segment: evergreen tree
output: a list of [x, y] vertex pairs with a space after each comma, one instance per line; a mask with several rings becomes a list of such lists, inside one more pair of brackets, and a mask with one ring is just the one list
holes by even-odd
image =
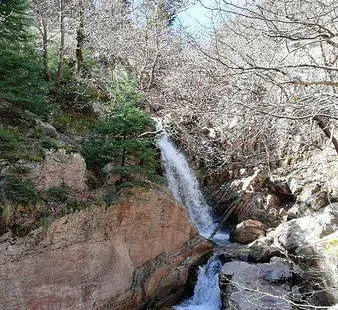
[[33, 37], [30, 31], [31, 19], [28, 13], [28, 2], [25, 0], [2, 0], [0, 3], [0, 93], [0, 99], [14, 104], [18, 104], [22, 107], [41, 115], [47, 115], [49, 108], [45, 99], [47, 85], [43, 78], [43, 67], [39, 57], [34, 50], [33, 41]]
[[154, 145], [154, 138], [143, 134], [154, 128], [154, 123], [150, 116], [139, 109], [135, 103], [140, 100], [140, 95], [128, 84], [121, 84], [115, 92], [117, 104], [109, 116], [104, 119], [93, 131], [91, 135], [84, 141], [83, 150], [87, 165], [92, 168], [101, 168], [109, 163], [113, 163], [115, 172], [121, 175], [121, 180], [124, 182], [134, 180], [137, 175], [147, 176], [150, 179], [155, 176], [156, 162], [156, 149]]

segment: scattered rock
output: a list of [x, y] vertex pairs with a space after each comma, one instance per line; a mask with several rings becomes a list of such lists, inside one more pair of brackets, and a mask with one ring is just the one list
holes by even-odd
[[235, 229], [231, 234], [231, 239], [235, 242], [241, 243], [243, 244], [247, 244], [265, 235], [264, 225], [261, 222], [249, 219], [249, 220], [244, 221], [237, 225]]
[[312, 304], [325, 305], [330, 305], [338, 302], [338, 234], [337, 230], [338, 226], [338, 203], [334, 203], [326, 207], [320, 212], [283, 223], [270, 233], [264, 238], [267, 246], [272, 244], [276, 247], [287, 257], [292, 260], [296, 267], [296, 272], [302, 279], [309, 291], [314, 290], [308, 302]]

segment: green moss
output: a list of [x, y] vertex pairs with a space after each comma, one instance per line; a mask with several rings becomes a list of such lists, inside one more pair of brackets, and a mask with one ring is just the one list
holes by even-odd
[[68, 131], [76, 134], [83, 135], [84, 135], [90, 132], [92, 128], [96, 125], [97, 121], [96, 117], [92, 115], [88, 116], [80, 114], [73, 112], [65, 111], [61, 111], [58, 118], [57, 117], [56, 123], [57, 127], [62, 131]]

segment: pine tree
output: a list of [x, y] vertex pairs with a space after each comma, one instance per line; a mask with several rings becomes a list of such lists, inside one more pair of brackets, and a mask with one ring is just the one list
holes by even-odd
[[34, 49], [33, 43], [33, 37], [30, 31], [30, 26], [32, 21], [28, 13], [28, 2], [25, 0], [2, 0], [0, 3], [0, 94], [0, 100], [11, 103], [20, 105], [20, 107], [30, 110], [41, 115], [47, 115], [49, 108], [46, 102], [46, 95], [47, 85], [43, 78], [43, 67], [40, 59]]
[[156, 164], [156, 149], [154, 145], [154, 138], [143, 134], [153, 129], [154, 123], [151, 117], [136, 106], [136, 103], [140, 98], [139, 94], [128, 84], [124, 84], [122, 88], [117, 88], [115, 92], [116, 98], [116, 106], [108, 117], [105, 118], [93, 131], [89, 138], [84, 142], [83, 149], [87, 165], [91, 168], [103, 168], [106, 164], [111, 163], [114, 165], [114, 172], [120, 175], [122, 181], [126, 182], [134, 180], [136, 175], [151, 178], [155, 176]]

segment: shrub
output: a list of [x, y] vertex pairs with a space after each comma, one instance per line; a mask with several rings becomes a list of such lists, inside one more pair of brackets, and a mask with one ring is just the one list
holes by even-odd
[[65, 186], [62, 186], [58, 187], [54, 187], [50, 188], [45, 191], [45, 194], [47, 201], [62, 203], [66, 202], [68, 199], [70, 194], [69, 189]]
[[17, 178], [13, 176], [7, 176], [2, 180], [0, 188], [0, 199], [9, 201], [14, 203], [21, 204], [36, 204], [40, 198], [40, 196], [35, 188], [32, 183], [28, 180], [24, 180]]
[[116, 171], [121, 174], [130, 172], [141, 173], [149, 172], [154, 174], [156, 161], [155, 162], [156, 151], [153, 142], [153, 138], [140, 135], [152, 128], [153, 124], [152, 119], [138, 108], [130, 104], [124, 104], [117, 107], [111, 115], [106, 120], [101, 122], [94, 130], [92, 134], [85, 141], [83, 145], [83, 154], [89, 167], [97, 167], [101, 168], [112, 161], [116, 166]]
[[131, 104], [137, 105], [142, 100], [142, 96], [139, 91], [138, 88], [138, 83], [136, 80], [124, 78], [122, 79], [121, 79], [116, 83], [112, 86], [112, 94], [114, 98], [116, 105]]
[[115, 90], [115, 95], [116, 99], [115, 106], [110, 115], [103, 120], [94, 129], [87, 139], [83, 142], [83, 154], [89, 168], [103, 168], [106, 164], [111, 163], [114, 165], [114, 172], [120, 175], [120, 182], [123, 183], [133, 180], [141, 180], [145, 176], [150, 179], [156, 174], [156, 149], [154, 145], [154, 138], [144, 133], [154, 129], [154, 123], [151, 117], [136, 106], [141, 97], [135, 87], [132, 83], [122, 82]]
[[56, 121], [58, 129], [61, 131], [67, 130], [73, 133], [83, 135], [88, 134], [97, 122], [97, 120], [95, 116], [89, 115], [83, 115], [67, 110], [61, 110], [59, 115]]
[[8, 151], [15, 150], [20, 144], [20, 139], [19, 135], [17, 131], [13, 129], [0, 129], [0, 147], [2, 151], [1, 152], [8, 150]]

